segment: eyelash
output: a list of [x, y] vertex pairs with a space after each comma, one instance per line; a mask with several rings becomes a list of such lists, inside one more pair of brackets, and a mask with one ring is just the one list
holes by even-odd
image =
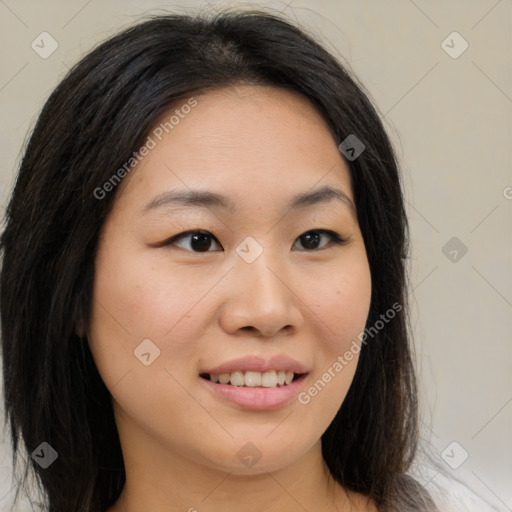
[[[157, 247], [164, 247], [173, 245], [177, 242], [191, 235], [198, 234], [203, 234], [210, 235], [220, 246], [220, 244], [214, 235], [207, 231], [203, 230], [188, 230], [188, 231], [178, 234], [158, 244]], [[323, 229], [313, 229], [305, 232], [298, 237], [297, 240], [304, 235], [311, 233], [315, 233], [326, 234], [330, 236], [332, 244], [340, 245], [345, 244], [347, 240], [341, 237], [334, 231]], [[304, 252], [316, 252], [328, 248], [329, 245], [316, 249], [305, 249]], [[215, 251], [195, 251], [191, 250], [188, 252], [199, 254], [211, 252], [217, 252]]]

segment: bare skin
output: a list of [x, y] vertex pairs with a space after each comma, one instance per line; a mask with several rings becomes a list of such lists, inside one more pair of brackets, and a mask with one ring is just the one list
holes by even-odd
[[[207, 512], [376, 511], [375, 505], [363, 496], [348, 492], [333, 480], [322, 457], [320, 439], [343, 402], [356, 370], [358, 354], [333, 373], [333, 365], [351, 346], [365, 326], [371, 298], [371, 278], [363, 239], [357, 221], [349, 171], [325, 122], [311, 104], [298, 94], [270, 87], [239, 85], [196, 96], [197, 105], [170, 130], [119, 185], [114, 206], [103, 228], [97, 255], [92, 319], [86, 333], [99, 371], [112, 396], [127, 476], [121, 497], [107, 512]], [[277, 408], [253, 410], [221, 397], [200, 373], [235, 359], [255, 355], [265, 360], [282, 354], [302, 364], [307, 371], [298, 385], [303, 401], [296, 396]], [[143, 210], [158, 195], [174, 189], [211, 191], [227, 196], [233, 203], [232, 211], [211, 205], [163, 205]], [[328, 185], [344, 193], [345, 200], [329, 199], [292, 210], [286, 205], [298, 194], [310, 193]], [[166, 246], [159, 243], [191, 229], [206, 234], [202, 247], [192, 233]], [[143, 340], [151, 340], [144, 350], [147, 365], [134, 355]], [[262, 252], [250, 263], [236, 249]], [[327, 384], [317, 393], [307, 391], [321, 378]], [[330, 230], [346, 241], [338, 244], [324, 230]], [[247, 453], [259, 459], [253, 465], [243, 461]], [[322, 376], [331, 368], [330, 379]]]

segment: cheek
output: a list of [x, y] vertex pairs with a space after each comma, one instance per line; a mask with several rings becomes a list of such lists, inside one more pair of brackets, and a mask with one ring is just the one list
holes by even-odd
[[185, 271], [171, 267], [167, 262], [151, 260], [144, 254], [124, 246], [122, 240], [105, 245], [97, 257], [92, 315], [89, 332], [89, 343], [98, 368], [107, 386], [113, 386], [130, 370], [132, 379], [147, 368], [136, 359], [135, 353], [143, 340], [149, 339], [156, 347], [149, 345], [159, 356], [149, 368], [166, 369], [184, 379], [183, 374], [198, 348], [194, 340], [199, 339], [199, 329], [209, 319], [201, 301], [214, 282], [211, 277], [200, 278], [196, 269]]
[[[208, 282], [204, 282], [190, 290], [190, 275], [177, 272], [163, 272], [161, 268], [132, 252], [124, 251], [122, 243], [114, 244], [98, 255], [96, 269], [93, 306], [89, 332], [89, 343], [98, 371], [118, 406], [118, 412], [123, 411], [130, 418], [135, 418], [149, 430], [158, 425], [170, 424], [173, 420], [167, 411], [178, 411], [183, 418], [194, 408], [194, 403], [184, 389], [190, 385], [189, 365], [197, 348], [195, 331], [201, 327], [197, 322], [192, 323], [190, 318], [197, 308], [200, 312], [200, 299], [208, 291]], [[144, 365], [142, 354], [149, 352], [150, 365]]]
[[207, 282], [198, 278], [197, 272], [186, 272], [160, 259], [155, 260], [147, 251], [135, 249], [122, 241], [107, 246], [102, 253], [98, 254], [95, 281], [95, 299], [111, 317], [106, 319], [106, 324], [115, 323], [130, 335], [139, 338], [150, 338], [161, 339], [188, 316], [188, 312], [195, 307], [207, 290]]
[[339, 409], [352, 382], [357, 366], [361, 345], [359, 338], [365, 327], [371, 300], [371, 276], [365, 253], [354, 253], [352, 258], [347, 258], [342, 266], [317, 276], [314, 296], [309, 296], [309, 303], [312, 310], [316, 332], [315, 367], [308, 386], [299, 397], [299, 401], [315, 416], [322, 419], [324, 428], [326, 428]]
[[311, 307], [315, 314], [317, 328], [321, 331], [316, 338], [324, 341], [324, 349], [330, 356], [341, 351], [345, 351], [364, 329], [369, 311], [371, 299], [371, 275], [365, 254], [363, 253], [346, 260], [343, 265], [317, 276], [314, 294], [310, 298]]

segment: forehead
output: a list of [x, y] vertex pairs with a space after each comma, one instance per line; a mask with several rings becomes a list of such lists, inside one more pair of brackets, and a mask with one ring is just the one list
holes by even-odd
[[309, 100], [296, 92], [267, 86], [237, 85], [194, 96], [195, 106], [189, 109], [182, 106], [192, 104], [189, 97], [179, 101], [158, 120], [149, 134], [153, 146], [132, 172], [123, 179], [118, 192], [119, 201], [137, 205], [169, 190], [179, 189], [212, 190], [232, 198], [232, 203], [264, 207], [281, 202], [286, 198], [323, 186], [338, 186], [353, 202], [349, 170], [338, 149], [337, 144], [326, 122]]

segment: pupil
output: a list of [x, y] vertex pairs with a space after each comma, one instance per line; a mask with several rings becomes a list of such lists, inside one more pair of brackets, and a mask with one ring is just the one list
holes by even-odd
[[[208, 251], [209, 248], [211, 244], [211, 241], [208, 234], [194, 234], [192, 238], [192, 240], [191, 244], [193, 248], [198, 250], [199, 252], [203, 252]], [[194, 243], [198, 241], [200, 242], [198, 243]]]
[[311, 243], [311, 241], [306, 241], [306, 243], [302, 242], [304, 247], [308, 248], [309, 249], [314, 248], [310, 245], [316, 246], [315, 245], [319, 242], [319, 234], [315, 232], [310, 232], [310, 233], [303, 235], [303, 239], [307, 240], [313, 238], [314, 240], [312, 244]]

